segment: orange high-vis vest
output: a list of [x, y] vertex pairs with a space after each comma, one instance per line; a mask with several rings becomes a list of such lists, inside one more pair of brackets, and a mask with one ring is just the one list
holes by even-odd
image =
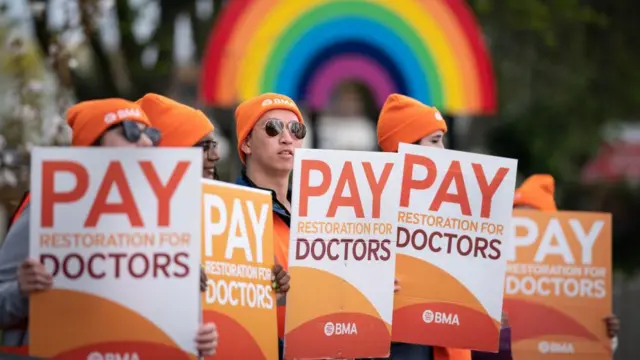
[[[274, 250], [277, 263], [281, 265], [288, 272], [289, 240], [290, 232], [290, 228], [280, 216], [275, 213], [273, 215], [273, 230]], [[278, 332], [278, 337], [282, 339], [284, 336], [284, 330], [286, 305], [279, 305], [277, 308]]]

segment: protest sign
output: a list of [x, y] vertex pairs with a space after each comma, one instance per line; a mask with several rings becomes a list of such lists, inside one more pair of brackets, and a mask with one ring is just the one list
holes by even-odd
[[296, 149], [294, 160], [291, 233], [291, 243], [289, 255], [289, 271], [291, 275], [291, 289], [287, 296], [287, 310], [285, 324], [285, 355], [286, 359], [303, 358], [328, 358], [387, 357], [389, 352], [392, 314], [397, 206], [401, 172], [397, 154], [385, 153]]
[[512, 221], [510, 246], [505, 287], [505, 310], [508, 314], [512, 331], [512, 353], [517, 360], [539, 360], [555, 356], [562, 359], [597, 360], [611, 359], [611, 343], [607, 336], [604, 318], [611, 314], [612, 227], [610, 214], [582, 212], [543, 212], [527, 210], [516, 210]]
[[395, 298], [393, 341], [496, 352], [498, 348], [506, 260], [504, 253], [506, 248], [513, 201], [517, 161], [511, 159], [404, 144], [400, 144], [399, 152], [404, 160], [398, 227], [396, 276], [401, 287]]
[[32, 295], [30, 299], [30, 353], [40, 357], [62, 359], [125, 357], [132, 359], [155, 358], [192, 359], [196, 357], [194, 338], [200, 321], [199, 284], [201, 224], [200, 217], [202, 153], [196, 149], [35, 148], [31, 153], [30, 257], [41, 261], [53, 276], [53, 289]]
[[204, 321], [215, 323], [225, 340], [220, 343], [215, 356], [224, 359], [278, 359], [278, 352], [275, 291], [272, 287], [272, 267], [274, 263], [274, 256], [272, 232], [272, 198], [269, 192], [216, 181], [203, 180], [203, 240], [202, 245], [203, 265], [208, 276], [208, 285], [203, 299]]

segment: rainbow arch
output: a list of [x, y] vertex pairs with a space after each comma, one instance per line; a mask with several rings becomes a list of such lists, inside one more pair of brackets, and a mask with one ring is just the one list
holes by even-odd
[[496, 90], [491, 61], [480, 30], [468, 5], [462, 0], [229, 0], [212, 32], [205, 54], [200, 88], [201, 98], [209, 105], [232, 108], [239, 102], [265, 92], [283, 93], [312, 108], [322, 108], [328, 101], [330, 95], [337, 85], [346, 80], [356, 80], [365, 83], [371, 90], [380, 107], [389, 93], [396, 92], [408, 95], [450, 114], [489, 115], [496, 112]]

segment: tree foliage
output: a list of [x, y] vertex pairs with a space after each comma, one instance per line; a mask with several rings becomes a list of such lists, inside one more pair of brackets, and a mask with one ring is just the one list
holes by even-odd
[[489, 133], [488, 146], [493, 153], [518, 159], [519, 171], [524, 175], [543, 172], [552, 174], [556, 179], [557, 199], [561, 208], [612, 212], [614, 219], [614, 260], [617, 266], [628, 270], [640, 267], [638, 256], [640, 247], [634, 237], [638, 230], [637, 222], [629, 218], [630, 214], [637, 215], [639, 192], [623, 184], [612, 186], [581, 186], [579, 177], [585, 162], [594, 156], [602, 142], [603, 130], [610, 123], [621, 120], [636, 120], [640, 103], [640, 74], [636, 68], [640, 61], [640, 33], [636, 15], [640, 13], [640, 2], [632, 0], [600, 1], [568, 0], [472, 0], [471, 4], [488, 36], [499, 86], [500, 110]]
[[[89, 71], [70, 71], [65, 81], [71, 85], [78, 100], [111, 97], [118, 97], [136, 99], [148, 92], [166, 93], [171, 84], [175, 74], [174, 55], [176, 20], [180, 17], [186, 17], [191, 25], [192, 39], [178, 39], [182, 41], [193, 41], [195, 50], [195, 58], [200, 59], [209, 31], [222, 5], [223, 0], [212, 0], [208, 3], [213, 11], [206, 16], [202, 16], [200, 9], [205, 1], [193, 0], [148, 0], [142, 1], [114, 0], [119, 46], [111, 50], [102, 39], [99, 18], [105, 10], [100, 9], [100, 0], [77, 0], [78, 6], [79, 26], [84, 36], [90, 59]], [[44, 7], [32, 16], [36, 37], [44, 55], [49, 56], [55, 49], [52, 44], [62, 31], [48, 23], [48, 14], [56, 2], [49, 0], [29, 0], [31, 4], [44, 2]], [[157, 18], [149, 35], [142, 37], [134, 30], [141, 19], [149, 12], [149, 8], [157, 9]], [[144, 60], [147, 52], [155, 53], [156, 61], [149, 62]]]

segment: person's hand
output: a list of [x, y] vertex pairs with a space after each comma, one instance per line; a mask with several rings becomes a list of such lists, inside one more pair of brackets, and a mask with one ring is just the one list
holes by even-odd
[[200, 268], [200, 290], [201, 292], [205, 292], [207, 288], [207, 284], [208, 278], [203, 265], [201, 265]]
[[507, 327], [509, 326], [509, 322], [508, 315], [506, 312], [502, 312], [501, 322], [501, 326], [503, 327]]
[[606, 323], [607, 333], [609, 337], [609, 338], [613, 338], [617, 336], [620, 328], [620, 322], [616, 315], [612, 314], [604, 319], [605, 323]]
[[53, 284], [53, 279], [43, 264], [36, 260], [30, 258], [23, 262], [18, 269], [17, 273], [19, 288], [22, 293], [26, 295], [29, 295], [35, 292], [40, 291], [47, 290], [51, 288]]
[[210, 356], [215, 354], [218, 344], [218, 333], [215, 324], [211, 323], [203, 324], [199, 327], [195, 340], [199, 354], [202, 356]]
[[276, 291], [276, 296], [277, 300], [284, 296], [288, 292], [290, 288], [290, 276], [288, 272], [279, 264], [275, 264], [272, 268], [272, 285]]
[[401, 288], [397, 279], [394, 279], [394, 293], [399, 291]]

